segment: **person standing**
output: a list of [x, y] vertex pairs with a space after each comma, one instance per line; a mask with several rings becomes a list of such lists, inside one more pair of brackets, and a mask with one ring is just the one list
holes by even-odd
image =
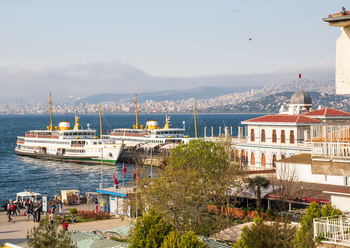
[[67, 220], [63, 219], [63, 221], [62, 228], [66, 231], [64, 232], [68, 231], [68, 224]]
[[55, 214], [55, 211], [56, 207], [54, 202], [52, 208], [52, 213]]
[[57, 205], [58, 210], [58, 214], [61, 214], [62, 210], [62, 205], [60, 201], [59, 201]]
[[53, 213], [51, 212], [49, 215], [49, 217], [50, 225], [53, 226], [54, 217], [55, 217]]
[[95, 199], [95, 209], [97, 213], [98, 211], [98, 202], [96, 197]]
[[30, 202], [29, 204], [29, 199], [27, 199], [27, 201], [25, 203], [25, 213], [28, 214], [29, 210]]
[[32, 213], [33, 217], [33, 221], [34, 223], [38, 220], [36, 218], [37, 208], [34, 208]]
[[12, 221], [11, 214], [11, 208], [9, 203], [7, 206], [7, 208], [8, 222]]
[[40, 204], [37, 210], [37, 221], [40, 222], [40, 218], [42, 210], [42, 206]]

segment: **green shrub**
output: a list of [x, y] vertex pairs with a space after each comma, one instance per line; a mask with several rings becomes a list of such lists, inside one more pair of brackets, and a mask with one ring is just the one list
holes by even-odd
[[276, 217], [273, 211], [274, 210], [268, 209], [266, 213], [267, 213], [268, 218], [272, 220], [275, 220]]
[[70, 209], [69, 213], [72, 214], [77, 214], [78, 212], [76, 208], [71, 208], [73, 209]]

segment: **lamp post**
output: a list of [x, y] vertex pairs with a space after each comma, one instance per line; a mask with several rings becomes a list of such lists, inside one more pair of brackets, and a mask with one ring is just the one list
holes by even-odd
[[100, 188], [103, 189], [104, 188], [103, 179], [103, 148], [101, 148], [101, 179]]
[[153, 152], [153, 148], [151, 148], [151, 179], [153, 179], [153, 161], [152, 156]]

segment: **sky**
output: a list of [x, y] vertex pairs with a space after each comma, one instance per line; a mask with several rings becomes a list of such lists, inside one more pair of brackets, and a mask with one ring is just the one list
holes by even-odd
[[99, 1], [81, 0], [68, 1], [20, 0], [12, 1], [0, 0], [0, 99], [0, 103], [14, 103], [14, 98], [24, 98], [28, 101], [42, 101], [48, 98], [49, 91], [56, 101], [68, 101], [69, 96], [82, 98], [101, 93], [135, 93], [190, 89], [202, 86], [237, 87], [243, 85], [254, 87], [276, 83], [282, 83], [297, 79], [300, 72], [305, 79], [330, 81], [335, 79], [335, 43], [341, 32], [340, 28], [331, 27], [321, 19], [340, 11], [343, 6], [350, 9], [349, 1], [309, 0], [282, 1], [234, 0], [178, 0], [174, 1], [148, 0], [103, 0]]

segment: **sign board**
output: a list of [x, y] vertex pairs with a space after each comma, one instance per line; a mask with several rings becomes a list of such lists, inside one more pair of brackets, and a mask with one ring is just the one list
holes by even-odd
[[47, 195], [43, 195], [42, 198], [42, 211], [44, 212], [48, 212], [48, 197]]

